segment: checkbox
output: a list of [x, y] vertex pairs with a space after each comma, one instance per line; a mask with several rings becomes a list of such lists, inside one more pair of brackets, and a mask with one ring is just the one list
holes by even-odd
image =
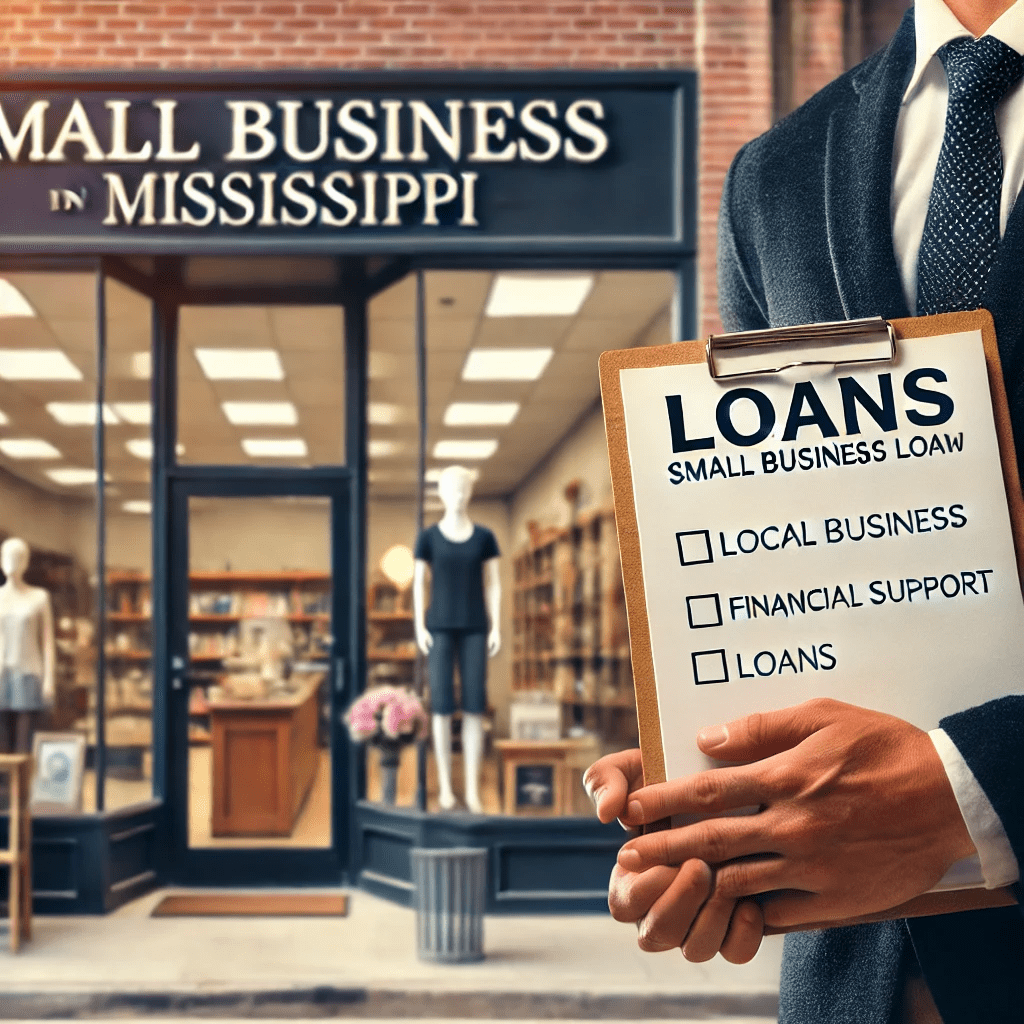
[[675, 536], [681, 565], [686, 566], [712, 563], [714, 561], [710, 534], [708, 530], [677, 532]]
[[728, 682], [729, 678], [726, 660], [726, 651], [721, 649], [696, 652], [691, 653], [694, 682], [698, 685]]
[[720, 602], [718, 593], [686, 596], [687, 613], [690, 628], [694, 629], [721, 626], [723, 622]]

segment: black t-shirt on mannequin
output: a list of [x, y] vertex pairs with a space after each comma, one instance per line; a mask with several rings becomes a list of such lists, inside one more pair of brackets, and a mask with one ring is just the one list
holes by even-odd
[[428, 630], [462, 630], [472, 632], [487, 632], [489, 627], [483, 587], [482, 563], [500, 555], [495, 535], [488, 528], [474, 524], [472, 534], [464, 542], [452, 542], [434, 525], [424, 530], [417, 539], [414, 558], [427, 562], [431, 568], [431, 597], [425, 624]]

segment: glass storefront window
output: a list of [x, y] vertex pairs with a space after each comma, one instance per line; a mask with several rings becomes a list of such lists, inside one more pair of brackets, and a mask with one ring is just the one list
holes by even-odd
[[[582, 772], [597, 756], [637, 744], [636, 721], [624, 603], [600, 403], [597, 358], [606, 349], [670, 343], [675, 277], [667, 272], [601, 271], [428, 271], [423, 274], [426, 359], [426, 461], [424, 523], [429, 527], [444, 515], [436, 484], [446, 466], [463, 466], [474, 480], [468, 518], [493, 532], [500, 549], [502, 650], [488, 661], [480, 797], [485, 814], [591, 814], [579, 783]], [[412, 684], [416, 667], [410, 591], [388, 580], [382, 561], [390, 551], [414, 547], [416, 503], [416, 275], [410, 275], [375, 298], [370, 307], [370, 489], [368, 563], [368, 686], [380, 681]], [[428, 810], [439, 810], [439, 760], [447, 759], [457, 800], [465, 799], [468, 766], [458, 699], [451, 721], [451, 751], [430, 745], [425, 784]], [[412, 803], [416, 785], [414, 753], [403, 752], [398, 782], [398, 803]], [[369, 799], [383, 798], [376, 753], [370, 756], [367, 773]], [[422, 662], [428, 702], [431, 668]], [[379, 414], [384, 403], [393, 420], [385, 424]], [[537, 743], [550, 747], [541, 758]]]
[[36, 731], [72, 732], [84, 736], [87, 747], [82, 809], [95, 807], [96, 781], [92, 768], [96, 741], [96, 474], [92, 445], [96, 408], [96, 275], [91, 273], [4, 273], [0, 281], [0, 540], [21, 539], [27, 547], [28, 562], [23, 581], [44, 591], [53, 617], [52, 686], [49, 677], [51, 660], [50, 637], [40, 609], [29, 608], [15, 587], [19, 558], [4, 559], [14, 579], [5, 579], [0, 592], [0, 624], [5, 636], [0, 697], [0, 749], [29, 748]]
[[[413, 627], [411, 580], [412, 552], [416, 534], [417, 384], [415, 344], [416, 276], [408, 276], [371, 299], [368, 311], [368, 420], [367, 599], [366, 689], [387, 686], [414, 690], [417, 674], [417, 657]], [[412, 806], [416, 797], [417, 763], [415, 744], [400, 749], [395, 798], [399, 805]], [[380, 801], [385, 797], [380, 750], [369, 744], [366, 750], [366, 793], [369, 800]]]
[[344, 464], [344, 320], [341, 306], [226, 305], [181, 307], [178, 336], [178, 384], [179, 462], [194, 464], [289, 466]]
[[106, 499], [105, 741], [107, 752], [105, 807], [114, 810], [152, 797], [153, 704], [152, 543], [151, 474], [152, 457], [150, 383], [152, 300], [109, 277], [105, 283], [107, 357], [106, 362], [105, 469], [109, 478]]

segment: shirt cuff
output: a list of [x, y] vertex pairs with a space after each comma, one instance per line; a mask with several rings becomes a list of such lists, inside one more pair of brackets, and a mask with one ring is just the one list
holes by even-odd
[[958, 749], [943, 729], [937, 728], [928, 733], [941, 760], [968, 831], [978, 854], [956, 862], [936, 886], [937, 890], [984, 886], [990, 890], [1011, 884], [1020, 878], [1019, 865], [1004, 829], [991, 803]]

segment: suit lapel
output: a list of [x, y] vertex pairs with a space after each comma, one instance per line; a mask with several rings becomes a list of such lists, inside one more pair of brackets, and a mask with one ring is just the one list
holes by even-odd
[[829, 125], [825, 158], [825, 211], [830, 254], [844, 316], [848, 319], [882, 314], [889, 318], [909, 315], [893, 250], [890, 216], [893, 141], [900, 104], [914, 62], [914, 26], [912, 8], [880, 58], [852, 78], [850, 102], [833, 110]]
[[[1015, 202], [986, 287], [984, 305], [992, 313], [996, 328], [1004, 377], [1015, 424], [1024, 427], [1024, 191]], [[1022, 439], [1022, 431], [1017, 431], [1018, 452]]]

